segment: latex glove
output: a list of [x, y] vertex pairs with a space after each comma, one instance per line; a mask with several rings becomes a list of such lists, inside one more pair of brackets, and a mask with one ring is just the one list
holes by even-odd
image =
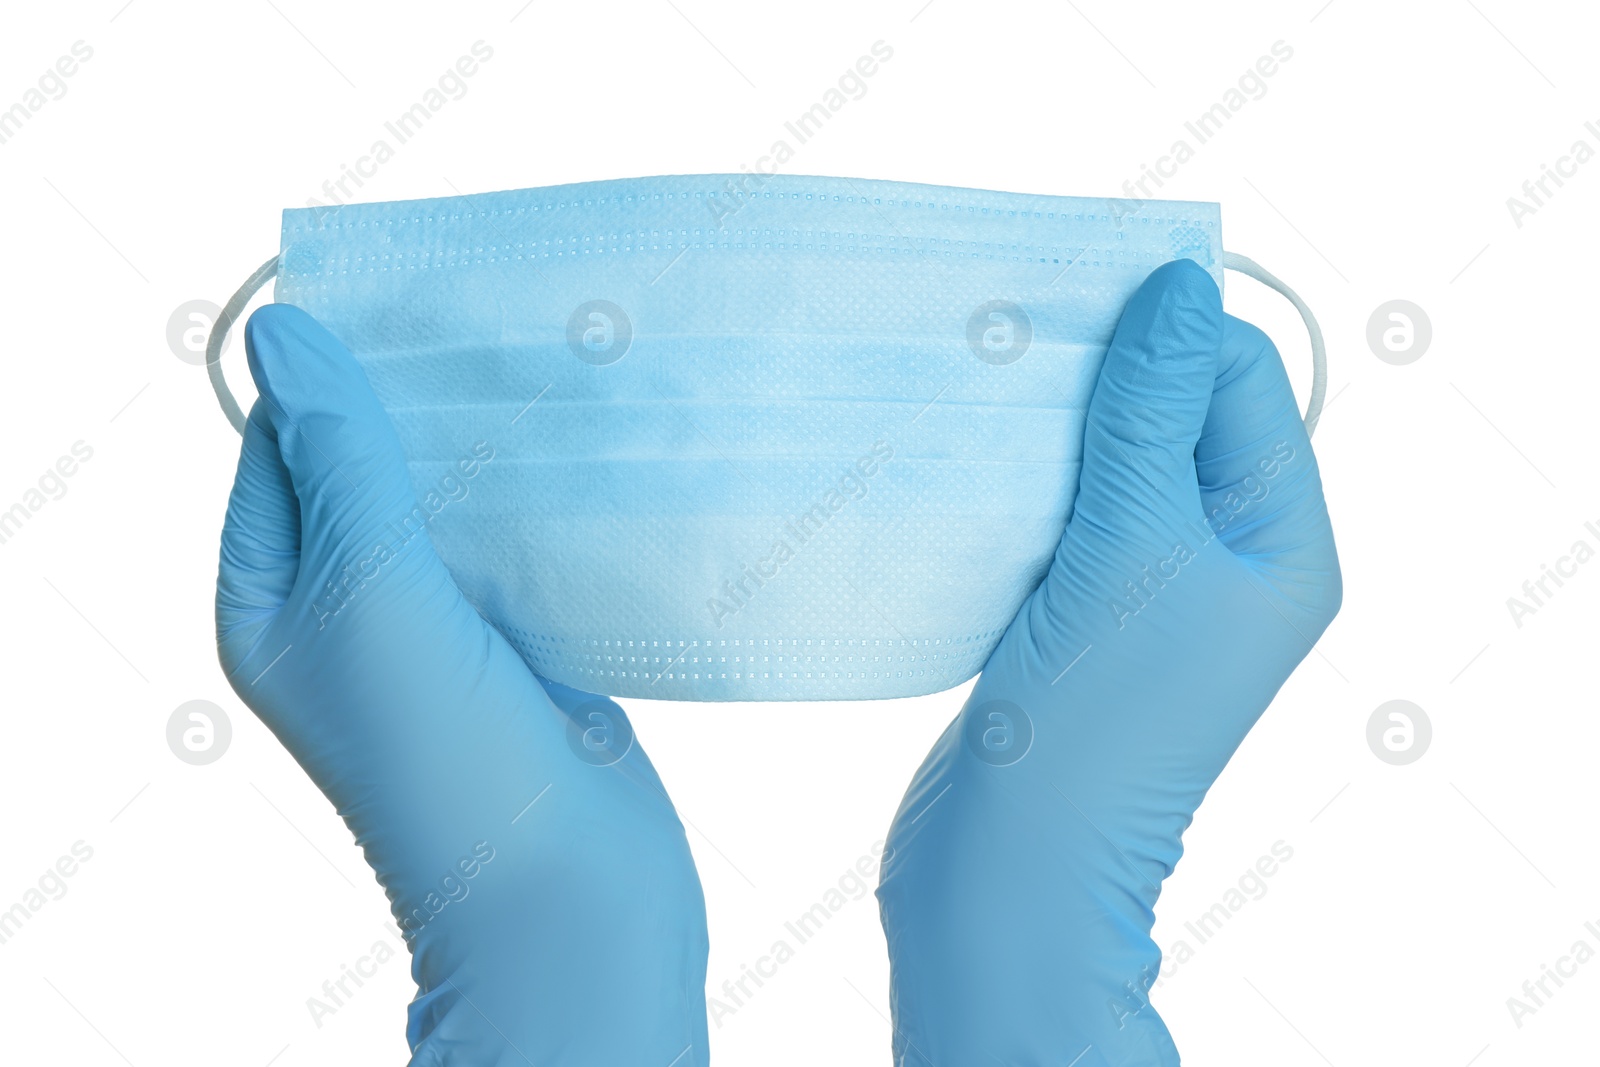
[[229, 681], [330, 799], [363, 849], [411, 946], [418, 993], [410, 1008], [407, 1035], [417, 1067], [704, 1065], [707, 1061], [704, 985], [707, 945], [703, 897], [682, 827], [647, 759], [617, 705], [541, 681], [463, 597], [431, 547], [393, 428], [349, 351], [303, 311], [276, 304], [257, 311], [246, 326], [247, 353], [260, 398], [251, 411], [223, 534], [217, 601], [218, 651]]
[[1206, 792], [1273, 696], [1337, 613], [1342, 584], [1317, 467], [1278, 354], [1260, 330], [1223, 314], [1217, 286], [1194, 262], [1179, 261], [1157, 269], [1127, 304], [1088, 411], [1079, 495], [1050, 571], [1011, 624], [963, 709], [917, 774], [893, 824], [879, 895], [891, 955], [895, 1065], [1079, 1067], [1176, 1065], [1179, 1055], [1148, 997], [1162, 958], [1150, 935], [1159, 888], [1181, 855], [1181, 837]]

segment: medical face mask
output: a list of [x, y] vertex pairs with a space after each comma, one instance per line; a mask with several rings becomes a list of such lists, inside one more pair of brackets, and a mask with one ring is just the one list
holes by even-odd
[[[850, 179], [742, 175], [645, 178], [428, 200], [286, 210], [280, 253], [245, 284], [219, 317], [207, 363], [225, 411], [241, 430], [244, 416], [223, 383], [218, 356], [226, 331], [255, 290], [276, 274], [276, 297], [317, 317], [360, 361], [405, 450], [429, 536], [466, 596], [544, 678], [602, 695], [696, 700], [801, 700], [903, 697], [948, 689], [975, 675], [1049, 565], [1074, 502], [1087, 404], [1124, 302], [1157, 265], [1192, 258], [1220, 283], [1227, 265], [1288, 291], [1248, 260], [1222, 252], [1218, 205], [1035, 196]], [[1318, 361], [1308, 426], [1322, 401], [1321, 336], [1297, 297]]]

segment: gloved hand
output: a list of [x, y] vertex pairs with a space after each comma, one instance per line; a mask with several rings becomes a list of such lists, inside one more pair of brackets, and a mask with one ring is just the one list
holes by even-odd
[[247, 353], [260, 398], [251, 411], [223, 534], [216, 609], [220, 659], [234, 689], [274, 732], [344, 818], [384, 888], [412, 950], [418, 993], [410, 1008], [407, 1034], [416, 1067], [704, 1065], [708, 1060], [703, 990], [708, 948], [703, 897], [682, 827], [653, 769], [616, 704], [541, 681], [465, 600], [433, 551], [393, 428], [349, 351], [306, 313], [274, 304], [255, 312], [246, 329]]
[[1339, 610], [1340, 575], [1318, 471], [1279, 356], [1260, 330], [1223, 314], [1217, 285], [1194, 262], [1178, 261], [1155, 270], [1124, 310], [1088, 411], [1079, 494], [1052, 566], [999, 643], [964, 709], [918, 771], [892, 827], [878, 896], [891, 956], [896, 1066], [1152, 1067], [1178, 1064], [1176, 1048], [1147, 997], [1162, 958], [1150, 935], [1160, 885], [1180, 858], [1182, 832], [1243, 737]]

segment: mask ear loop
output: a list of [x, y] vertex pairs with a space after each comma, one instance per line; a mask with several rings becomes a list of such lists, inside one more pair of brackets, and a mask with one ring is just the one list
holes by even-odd
[[256, 270], [227, 302], [219, 314], [209, 335], [206, 348], [206, 364], [208, 376], [224, 413], [234, 428], [242, 435], [245, 429], [246, 417], [232, 393], [223, 376], [220, 363], [221, 349], [232, 326], [256, 292], [276, 275], [280, 257], [275, 255]]
[[1307, 328], [1310, 339], [1313, 368], [1312, 388], [1304, 414], [1304, 424], [1309, 438], [1313, 435], [1323, 408], [1327, 384], [1326, 352], [1322, 332], [1316, 318], [1303, 300], [1289, 286], [1248, 257], [1224, 250], [1221, 255], [1221, 265], [1225, 268], [1254, 278], [1286, 297], [1299, 312]]

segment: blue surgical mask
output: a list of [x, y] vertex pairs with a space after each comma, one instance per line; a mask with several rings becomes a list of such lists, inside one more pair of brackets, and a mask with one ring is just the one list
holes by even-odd
[[[1073, 504], [1087, 403], [1124, 302], [1160, 263], [1189, 257], [1220, 281], [1226, 264], [1283, 287], [1251, 262], [1222, 252], [1218, 204], [1144, 201], [1133, 214], [1112, 214], [1112, 202], [833, 178], [739, 175], [644, 178], [428, 200], [286, 210], [280, 253], [238, 292], [219, 321], [208, 363], [226, 412], [243, 427], [216, 360], [223, 334], [256, 289], [276, 272], [276, 299], [306, 309], [352, 350], [396, 426], [434, 545], [468, 598], [545, 678], [611, 696], [704, 700], [803, 700], [901, 697], [944, 690], [974, 676], [1050, 562]], [[1313, 332], [1319, 368], [1308, 423], [1321, 403], [1320, 337]]]

